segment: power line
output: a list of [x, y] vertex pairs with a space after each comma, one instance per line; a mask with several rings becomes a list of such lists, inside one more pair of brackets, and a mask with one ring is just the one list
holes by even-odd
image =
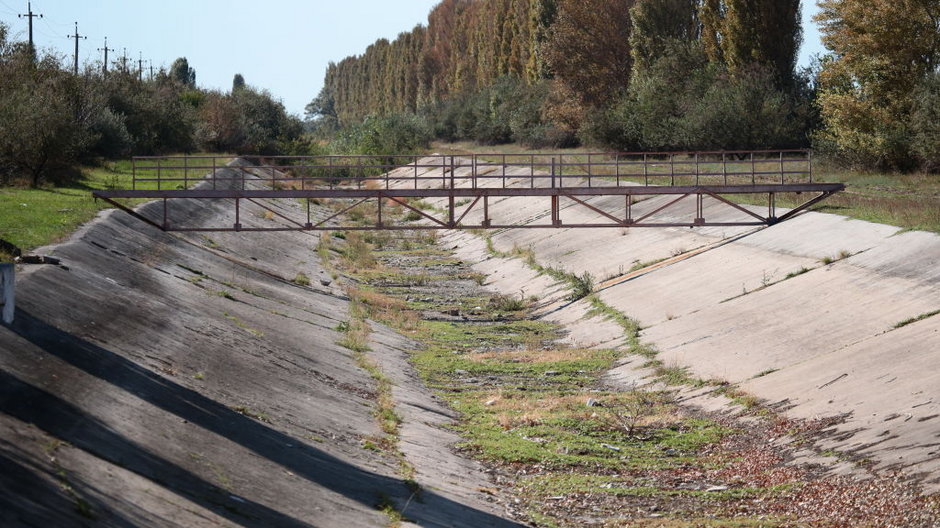
[[12, 16], [13, 15], [17, 15], [18, 13], [17, 11], [11, 8], [7, 5], [1, 1], [0, 2], [0, 7], [3, 7], [2, 11], [7, 14]]
[[18, 14], [18, 10], [10, 6], [1, 0], [0, 1], [0, 6], [6, 8], [6, 12], [11, 15], [15, 15]]
[[58, 27], [53, 27], [53, 23], [47, 18], [43, 18], [42, 21], [45, 26], [51, 31], [55, 34], [57, 34], [69, 25], [66, 23], [54, 23]]

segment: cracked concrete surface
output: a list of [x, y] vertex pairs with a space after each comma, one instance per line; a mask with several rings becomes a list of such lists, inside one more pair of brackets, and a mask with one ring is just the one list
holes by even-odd
[[[843, 424], [834, 426], [818, 449], [845, 451], [868, 460], [876, 471], [898, 471], [920, 482], [928, 492], [940, 492], [940, 381], [935, 366], [940, 358], [940, 316], [927, 317], [897, 329], [895, 325], [940, 310], [940, 236], [810, 211], [771, 228], [529, 229], [495, 231], [490, 235], [495, 248], [506, 253], [516, 247], [531, 250], [539, 264], [579, 274], [588, 272], [604, 283], [598, 294], [604, 302], [640, 322], [643, 340], [655, 346], [666, 366], [688, 367], [695, 377], [728, 381], [800, 419], [847, 415]], [[484, 245], [467, 242], [468, 234], [452, 234], [460, 242], [462, 259], [482, 261], [476, 269], [495, 274], [491, 284], [507, 293], [552, 289], [551, 281], [532, 272], [490, 257]], [[488, 209], [493, 222], [523, 225], [547, 209], [547, 198], [491, 198]], [[597, 213], [562, 198], [562, 220], [571, 223], [596, 221]], [[728, 221], [742, 214], [707, 198], [705, 215], [712, 221]], [[585, 308], [560, 302], [549, 310], [551, 318], [576, 321]], [[580, 342], [610, 343], [609, 327], [592, 331], [585, 321]], [[613, 211], [622, 206], [615, 197], [589, 197], [585, 202]], [[661, 220], [689, 220], [695, 213], [692, 207], [670, 209]], [[635, 217], [662, 204], [665, 198], [654, 198], [633, 206]], [[612, 379], [637, 380], [634, 364], [627, 364], [624, 373], [611, 372]], [[512, 173], [508, 186], [528, 185], [529, 178]], [[634, 265], [666, 261], [636, 273], [627, 273]], [[466, 218], [479, 222], [483, 211], [471, 211]]]
[[[390, 519], [375, 507], [385, 497], [402, 509], [412, 496], [401, 477], [397, 458], [363, 448], [363, 438], [380, 435], [373, 413], [375, 383], [338, 342], [337, 324], [347, 319], [348, 300], [337, 285], [301, 287], [292, 281], [301, 272], [313, 278], [324, 274], [315, 254], [316, 238], [303, 233], [179, 235], [164, 234], [124, 214], [111, 211], [103, 214], [63, 244], [41, 250], [56, 255], [67, 267], [25, 267], [18, 273], [18, 305], [14, 324], [0, 327], [0, 526], [385, 526]], [[426, 487], [421, 500], [408, 505], [405, 516], [417, 526], [510, 526], [498, 504], [476, 489], [487, 478], [474, 463], [437, 454], [448, 450], [452, 435], [441, 430], [450, 418], [403, 365], [410, 342], [386, 329], [374, 333], [371, 348], [391, 368], [398, 368], [396, 394], [407, 408], [402, 450], [418, 469], [418, 480]], [[226, 205], [182, 203], [176, 212], [208, 221], [229, 222]], [[248, 225], [271, 221], [259, 210], [243, 207], [242, 222]]]

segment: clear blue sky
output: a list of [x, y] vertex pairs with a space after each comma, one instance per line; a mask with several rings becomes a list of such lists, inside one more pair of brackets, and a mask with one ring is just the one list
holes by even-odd
[[[197, 74], [197, 82], [201, 87], [229, 90], [234, 73], [241, 73], [250, 85], [268, 90], [283, 101], [288, 111], [302, 116], [304, 107], [319, 92], [328, 63], [361, 52], [378, 38], [394, 39], [397, 35], [427, 21], [427, 13], [441, 0], [270, 0], [263, 2], [255, 0], [32, 0], [32, 10], [45, 16], [34, 21], [34, 37], [38, 47], [54, 49], [71, 61], [75, 43], [65, 36], [74, 33], [74, 22], [78, 21], [80, 34], [89, 38], [80, 42], [80, 63], [100, 61], [105, 35], [109, 46], [117, 50], [109, 58], [121, 55], [125, 47], [129, 57], [136, 62], [142, 52], [143, 60], [152, 60], [155, 67], [169, 66], [175, 58], [185, 56]], [[27, 0], [0, 0], [0, 20], [8, 25], [14, 38], [26, 40], [27, 35], [26, 19], [17, 19], [16, 14], [26, 12]], [[807, 55], [823, 51], [809, 13], [816, 11], [815, 0], [804, 0], [804, 49], [800, 59], [801, 66], [808, 63]]]

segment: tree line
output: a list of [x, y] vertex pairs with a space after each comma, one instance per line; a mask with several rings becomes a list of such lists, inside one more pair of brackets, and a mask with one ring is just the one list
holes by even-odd
[[287, 114], [283, 105], [266, 92], [246, 85], [241, 75], [236, 75], [230, 93], [196, 87], [196, 73], [185, 58], [178, 58], [168, 70], [161, 70], [151, 80], [140, 73], [121, 67], [107, 72], [89, 66], [77, 75], [63, 65], [63, 59], [48, 51], [39, 55], [27, 43], [8, 40], [8, 28], [0, 23], [0, 185], [26, 181], [35, 186], [46, 180], [62, 180], [75, 177], [74, 164], [129, 156], [200, 151], [275, 154], [300, 148], [303, 125], [299, 118]]
[[362, 53], [328, 65], [322, 90], [306, 109], [310, 124], [322, 134], [384, 126], [385, 118], [413, 123], [405, 129], [424, 138], [469, 139], [485, 143], [516, 141], [539, 147], [584, 143], [620, 150], [753, 149], [815, 146], [847, 161], [892, 168], [931, 167], [937, 164], [937, 73], [940, 0], [822, 0], [819, 19], [829, 53], [814, 70], [796, 71], [796, 58], [801, 43], [800, 0], [444, 0], [430, 12], [427, 22], [391, 41], [379, 39]]

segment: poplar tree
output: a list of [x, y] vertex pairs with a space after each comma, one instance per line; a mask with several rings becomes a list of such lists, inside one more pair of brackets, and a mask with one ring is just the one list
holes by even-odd
[[721, 44], [724, 61], [732, 73], [742, 72], [754, 64], [771, 67], [778, 77], [782, 86], [792, 81], [797, 55], [802, 39], [802, 33], [800, 19], [801, 0], [725, 0], [725, 10]]
[[547, 64], [544, 49], [550, 33], [550, 28], [554, 23], [558, 12], [557, 0], [529, 0], [529, 59], [526, 69], [526, 78], [531, 81], [550, 77], [550, 70]]
[[639, 0], [631, 10], [632, 30], [630, 37], [631, 52], [634, 64], [634, 71], [646, 71], [659, 58], [670, 52], [672, 47], [679, 43], [690, 43], [698, 40], [701, 33], [701, 26], [698, 16], [698, 0]]
[[558, 13], [546, 51], [546, 57], [557, 79], [580, 98], [581, 102], [588, 106], [599, 107], [626, 87], [631, 73], [630, 33], [631, 29], [630, 9], [636, 0], [562, 0], [560, 4]]
[[801, 0], [703, 0], [699, 14], [702, 24], [702, 45], [710, 62], [724, 64], [733, 75], [746, 72], [755, 65], [770, 68], [776, 73], [780, 87], [792, 83], [797, 54], [803, 37], [800, 20]]

